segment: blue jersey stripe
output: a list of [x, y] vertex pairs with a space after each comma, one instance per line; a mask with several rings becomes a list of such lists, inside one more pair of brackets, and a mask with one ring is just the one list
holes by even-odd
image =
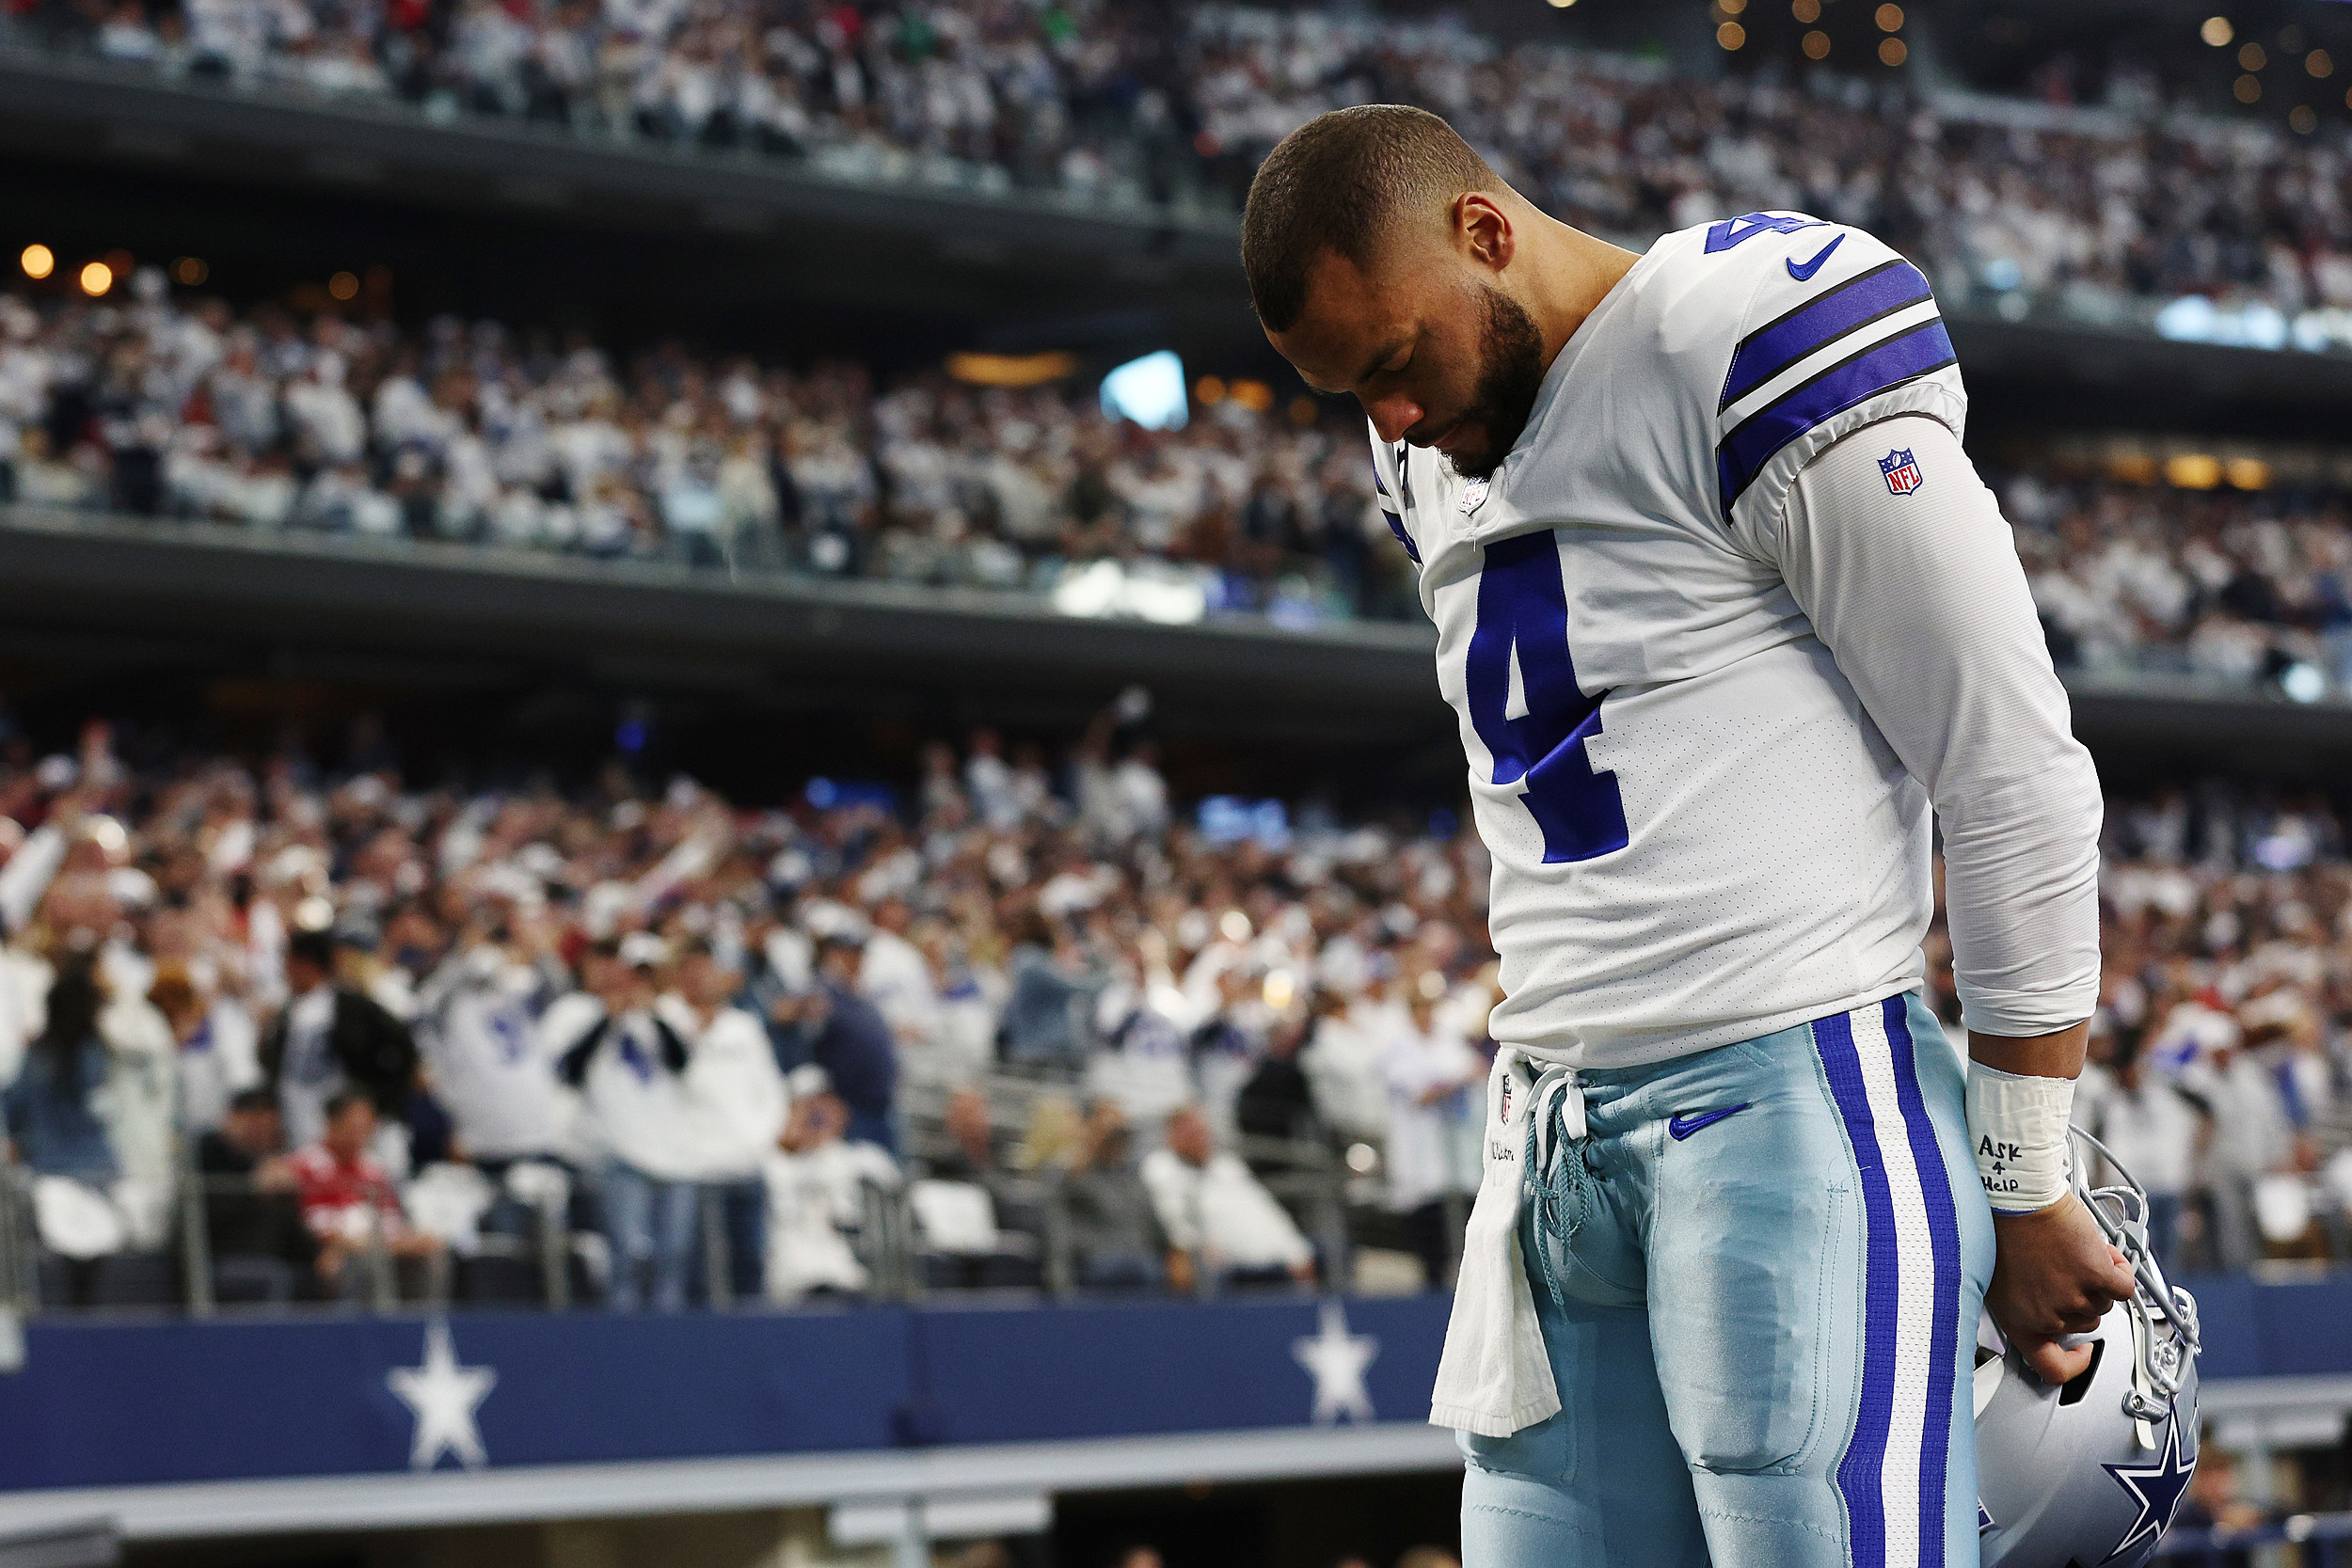
[[1874, 320], [1931, 296], [1925, 277], [1908, 262], [1897, 259], [1831, 288], [1748, 335], [1735, 353], [1719, 407], [1729, 405], [1801, 359]]
[[1834, 416], [1888, 389], [1953, 364], [1957, 356], [1942, 322], [1935, 319], [1836, 363], [1742, 421], [1718, 447], [1719, 492], [1726, 521], [1736, 501], [1776, 453], [1792, 440]]
[[1898, 995], [1882, 1002], [1883, 1020], [1894, 1060], [1896, 1089], [1929, 1223], [1933, 1259], [1934, 1310], [1930, 1331], [1930, 1403], [1925, 1415], [1921, 1460], [1920, 1568], [1944, 1568], [1947, 1469], [1952, 1409], [1937, 1393], [1955, 1398], [1961, 1278], [1957, 1210], [1947, 1170], [1919, 1085], [1915, 1043], [1908, 1027], [1906, 998]]
[[1853, 1428], [1835, 1475], [1847, 1512], [1851, 1568], [1886, 1568], [1886, 1544], [1883, 1470], [1891, 1420], [1899, 1308], [1899, 1259], [1890, 1187], [1849, 1017], [1842, 1014], [1818, 1020], [1810, 1026], [1827, 1084], [1843, 1121], [1863, 1192], [1865, 1210], [1865, 1287], [1862, 1383]]

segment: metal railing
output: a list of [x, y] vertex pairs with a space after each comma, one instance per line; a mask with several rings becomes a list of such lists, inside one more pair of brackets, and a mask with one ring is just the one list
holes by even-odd
[[[200, 1320], [229, 1309], [343, 1308], [380, 1311], [476, 1299], [563, 1310], [610, 1296], [611, 1248], [593, 1212], [573, 1208], [571, 1188], [595, 1181], [568, 1168], [562, 1181], [499, 1183], [464, 1246], [405, 1259], [395, 1256], [381, 1227], [350, 1243], [333, 1280], [307, 1268], [293, 1194], [266, 1189], [251, 1177], [199, 1169], [192, 1144], [183, 1148], [169, 1227], [129, 1297], [94, 1293], [101, 1305], [179, 1310]], [[1086, 1291], [1088, 1276], [1062, 1165], [1014, 1173], [996, 1166], [981, 1180], [999, 1227], [997, 1259], [1018, 1265], [949, 1283], [965, 1256], [925, 1236], [905, 1183], [861, 1182], [857, 1216], [841, 1229], [866, 1277], [864, 1299], [904, 1303], [945, 1290], [992, 1290], [1062, 1300]], [[1312, 1243], [1321, 1287], [1344, 1289], [1355, 1280], [1361, 1207], [1351, 1210], [1350, 1186], [1362, 1179], [1334, 1141], [1317, 1136], [1273, 1138], [1242, 1134], [1232, 1147]], [[28, 1316], [64, 1304], [43, 1301], [44, 1277], [55, 1284], [65, 1259], [44, 1260], [27, 1170], [0, 1164], [0, 1309]], [[715, 1311], [767, 1298], [756, 1271], [739, 1268], [725, 1209], [738, 1184], [699, 1185], [689, 1299]], [[1043, 1096], [1073, 1094], [1075, 1085], [993, 1075], [981, 1081], [996, 1128], [1022, 1126]], [[951, 1148], [940, 1117], [946, 1095], [916, 1088], [908, 1096], [909, 1140], [918, 1164]], [[278, 1203], [277, 1253], [220, 1253], [223, 1232], [253, 1218], [259, 1203]], [[1209, 1258], [1192, 1256], [1190, 1290], [1211, 1295], [1226, 1285]], [[1467, 1196], [1453, 1204], [1455, 1253]]]

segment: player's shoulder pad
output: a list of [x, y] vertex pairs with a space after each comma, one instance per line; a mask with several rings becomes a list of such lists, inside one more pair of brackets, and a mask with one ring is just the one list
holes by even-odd
[[1715, 407], [1717, 499], [1725, 521], [1736, 525], [1759, 508], [1775, 509], [1791, 477], [1812, 454], [1851, 429], [1895, 412], [1928, 412], [1961, 429], [1965, 406], [1951, 343], [1926, 277], [1898, 252], [1862, 230], [1791, 212], [1749, 214], [1675, 235], [1677, 277], [1713, 333], [1720, 378], [1711, 390]]

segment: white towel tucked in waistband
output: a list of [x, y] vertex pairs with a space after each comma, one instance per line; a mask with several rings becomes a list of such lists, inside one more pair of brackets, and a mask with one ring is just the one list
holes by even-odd
[[1518, 1238], [1526, 1117], [1536, 1114], [1532, 1079], [1520, 1052], [1508, 1046], [1499, 1051], [1489, 1078], [1482, 1182], [1468, 1225], [1448, 1330], [1433, 1395], [1430, 1423], [1500, 1438], [1551, 1417], [1561, 1406]]

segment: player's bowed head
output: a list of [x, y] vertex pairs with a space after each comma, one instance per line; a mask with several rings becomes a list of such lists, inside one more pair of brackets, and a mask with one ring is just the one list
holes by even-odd
[[1368, 105], [1326, 113], [1284, 138], [1253, 179], [1243, 223], [1242, 254], [1256, 309], [1270, 341], [1320, 392], [1358, 396], [1381, 440], [1438, 449], [1468, 478], [1490, 477], [1519, 437], [1552, 358], [1589, 312], [1638, 258], [1550, 218], [1517, 193], [1439, 117], [1402, 105]]

